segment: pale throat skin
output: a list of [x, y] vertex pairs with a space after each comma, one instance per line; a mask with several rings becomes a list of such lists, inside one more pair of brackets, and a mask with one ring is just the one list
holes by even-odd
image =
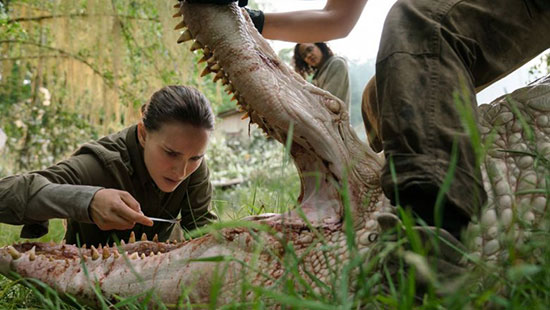
[[322, 51], [318, 47], [318, 46], [312, 43], [299, 43], [299, 54], [302, 59], [311, 67], [318, 68], [322, 65], [325, 60]]
[[172, 192], [191, 174], [200, 166], [205, 155], [210, 135], [210, 131], [193, 125], [176, 121], [172, 121], [161, 125], [159, 129], [153, 131], [147, 130], [142, 121], [138, 125], [138, 138], [140, 145], [144, 148], [143, 156], [145, 165], [149, 174], [160, 190], [167, 193]]

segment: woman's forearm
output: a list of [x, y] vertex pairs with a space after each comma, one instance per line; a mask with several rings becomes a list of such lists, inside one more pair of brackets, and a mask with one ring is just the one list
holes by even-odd
[[278, 13], [265, 13], [265, 20], [262, 34], [265, 38], [270, 39], [281, 40], [301, 43], [310, 42], [319, 42], [342, 38], [348, 35], [355, 25], [361, 14], [367, 0], [329, 0], [323, 9]]

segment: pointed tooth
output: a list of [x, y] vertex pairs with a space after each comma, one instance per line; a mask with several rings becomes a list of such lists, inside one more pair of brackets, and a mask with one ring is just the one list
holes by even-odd
[[34, 246], [27, 252], [29, 255], [29, 259], [30, 261], [34, 261], [36, 259], [36, 255], [35, 250], [36, 246]]
[[140, 257], [141, 259], [145, 259], [146, 257], [145, 253], [142, 253]]
[[186, 27], [186, 24], [184, 20], [183, 20], [175, 26], [174, 30], [178, 30], [183, 28]]
[[178, 241], [174, 239], [173, 241], [172, 239], [172, 244], [177, 244], [178, 242]]
[[103, 247], [102, 243], [99, 243], [98, 247], [96, 248], [99, 249]]
[[238, 104], [239, 102], [236, 94], [234, 94], [232, 98], [231, 97], [230, 101], [237, 101]]
[[137, 252], [132, 253], [129, 257], [129, 259], [134, 260], [139, 258], [139, 256]]
[[86, 243], [82, 244], [82, 247], [80, 248], [87, 249], [87, 244]]
[[217, 63], [213, 64], [215, 65], [210, 66], [210, 68], [212, 71], [216, 71], [216, 72], [220, 70], [221, 68], [221, 66]]
[[7, 247], [8, 253], [13, 257], [11, 258], [15, 260], [21, 257], [21, 253], [16, 250], [13, 246], [9, 246]]
[[191, 45], [190, 50], [190, 51], [194, 51], [200, 49], [204, 48], [203, 47], [203, 45], [198, 41], [193, 41], [195, 42]]
[[88, 256], [84, 254], [82, 256], [82, 261], [86, 262], [88, 260]]
[[249, 112], [247, 112], [240, 118], [243, 120], [249, 117]]
[[213, 80], [215, 82], [221, 78], [225, 77], [224, 76], [224, 74], [223, 70], [221, 70], [217, 72]]
[[177, 41], [177, 43], [180, 43], [188, 41], [192, 39], [193, 38], [191, 32], [189, 30], [185, 30], [180, 36]]
[[182, 10], [184, 9], [180, 8], [177, 13], [176, 13], [171, 17], [178, 17], [182, 16], [184, 11]]
[[108, 247], [106, 246], [104, 247], [103, 248], [102, 255], [103, 259], [106, 259], [110, 257], [110, 252]]
[[126, 243], [122, 238], [120, 241], [120, 245], [122, 246], [126, 245]]
[[198, 62], [198, 64], [202, 63], [207, 61], [207, 56], [205, 55], [204, 54], [202, 58], [201, 56], [201, 58]]
[[205, 68], [202, 72], [201, 71], [200, 77], [204, 77], [206, 75], [211, 73], [212, 72], [208, 66], [206, 67]]
[[228, 84], [225, 89], [226, 92], [231, 93], [235, 90], [234, 89], [232, 85], [233, 84]]
[[152, 240], [154, 242], [158, 242], [158, 234], [155, 234]]
[[223, 77], [221, 83], [222, 81], [222, 85], [226, 85], [229, 84], [229, 80], [225, 77]]
[[207, 55], [211, 54], [211, 51], [209, 47], [207, 46], [205, 46], [203, 50], [204, 54]]
[[96, 248], [93, 245], [91, 246], [92, 260], [97, 260], [99, 257], [99, 253]]
[[128, 243], [132, 243], [136, 242], [135, 234], [134, 231], [131, 231], [129, 238]]
[[117, 248], [115, 247], [113, 251], [114, 258], [116, 259], [120, 257], [120, 253], [119, 253]]
[[149, 257], [151, 257], [155, 256], [155, 254], [152, 250], [149, 255]]
[[141, 240], [142, 241], [147, 241], [148, 239], [146, 233], [142, 233]]
[[210, 65], [211, 65], [217, 62], [215, 56], [213, 55], [207, 59], [207, 63]]

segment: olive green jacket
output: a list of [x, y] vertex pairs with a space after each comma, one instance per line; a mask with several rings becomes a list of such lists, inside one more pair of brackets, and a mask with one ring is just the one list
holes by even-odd
[[350, 103], [350, 84], [347, 63], [345, 59], [339, 56], [333, 56], [328, 58], [316, 72], [311, 82], [316, 86], [328, 92], [342, 100], [346, 105], [349, 111]]
[[[35, 238], [47, 233], [47, 220], [53, 218], [69, 218], [66, 236], [67, 243], [83, 243], [96, 245], [113, 241], [113, 233], [120, 239], [127, 239], [131, 231], [101, 231], [89, 218], [88, 207], [95, 193], [101, 188], [111, 188], [127, 191], [140, 203], [141, 209], [145, 215], [170, 219], [181, 216], [181, 227], [186, 230], [191, 230], [207, 223], [216, 217], [209, 211], [212, 192], [208, 168], [204, 160], [197, 170], [184, 181], [172, 193], [164, 193], [158, 189], [149, 175], [143, 161], [143, 150], [137, 139], [137, 126], [135, 125], [109, 136], [83, 145], [69, 158], [47, 169], [10, 177], [0, 180], [0, 221], [16, 225], [25, 224], [20, 236], [26, 238]], [[159, 240], [165, 241], [169, 236], [174, 224], [155, 222], [151, 228], [138, 224], [132, 229], [138, 237], [145, 232], [151, 239], [154, 234], [159, 234]]]

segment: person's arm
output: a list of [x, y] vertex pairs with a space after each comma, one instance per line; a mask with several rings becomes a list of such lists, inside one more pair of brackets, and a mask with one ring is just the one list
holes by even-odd
[[277, 13], [264, 13], [265, 17], [262, 34], [265, 38], [270, 39], [281, 40], [302, 43], [309, 43], [326, 41], [346, 37], [355, 25], [361, 14], [367, 0], [327, 0], [325, 7], [320, 10], [311, 10]]
[[47, 220], [54, 218], [68, 218], [87, 223], [95, 223], [102, 229], [125, 229], [133, 226], [136, 221], [145, 224], [153, 224], [140, 213], [139, 205], [128, 193], [112, 189], [104, 189], [99, 186], [91, 186], [83, 184], [100, 184], [102, 176], [108, 175], [109, 171], [104, 167], [91, 155], [86, 154], [72, 157], [47, 169], [9, 177], [0, 180], [0, 222], [17, 225], [25, 224], [35, 227], [24, 227], [22, 237], [38, 237], [47, 232]]
[[197, 170], [189, 176], [189, 181], [187, 189], [187, 193], [184, 197], [181, 213], [182, 215], [181, 225], [183, 229], [191, 230], [205, 225], [218, 218], [210, 211], [210, 207], [213, 191], [211, 182], [210, 181], [209, 172], [205, 159], [203, 161]]

